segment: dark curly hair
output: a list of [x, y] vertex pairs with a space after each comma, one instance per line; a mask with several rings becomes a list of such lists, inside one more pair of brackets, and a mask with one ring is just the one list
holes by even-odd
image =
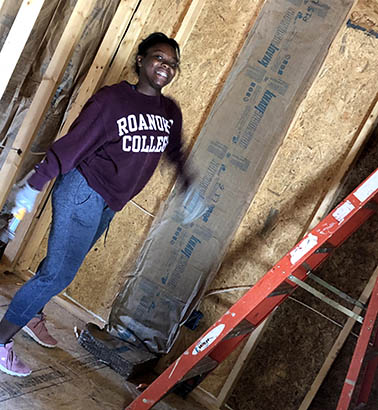
[[149, 48], [157, 44], [164, 43], [170, 45], [176, 52], [179, 59], [180, 57], [180, 49], [178, 43], [172, 38], [167, 37], [164, 33], [158, 32], [154, 32], [146, 38], [142, 40], [138, 47], [136, 59], [135, 64], [135, 71], [139, 76], [139, 68], [137, 60], [137, 56], [140, 55], [144, 57], [147, 53]]

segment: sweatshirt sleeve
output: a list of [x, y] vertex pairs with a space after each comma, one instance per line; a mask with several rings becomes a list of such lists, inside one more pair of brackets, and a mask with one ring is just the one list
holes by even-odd
[[174, 108], [174, 112], [173, 119], [174, 121], [172, 126], [168, 145], [165, 151], [170, 161], [176, 165], [180, 173], [183, 169], [184, 163], [184, 157], [182, 143], [182, 115], [181, 111], [177, 105], [172, 101], [172, 104]]
[[52, 144], [48, 151], [44, 160], [35, 166], [35, 173], [28, 179], [28, 183], [34, 188], [41, 191], [46, 183], [60, 174], [65, 174], [74, 168], [89, 155], [94, 152], [107, 141], [106, 130], [103, 123], [103, 118], [101, 114], [101, 105], [97, 100], [95, 95], [88, 100], [81, 112], [71, 126], [67, 134]]

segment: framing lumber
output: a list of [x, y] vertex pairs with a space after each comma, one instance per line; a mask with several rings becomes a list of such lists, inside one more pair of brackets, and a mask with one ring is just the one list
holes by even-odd
[[141, 32], [148, 16], [155, 2], [148, 0], [142, 0], [133, 17], [127, 33], [121, 44], [113, 62], [105, 78], [104, 85], [110, 85], [118, 82], [125, 65], [131, 56], [135, 49]]
[[2, 15], [4, 3], [5, 3], [5, 0], [0, 0], [0, 17]]
[[[126, 0], [121, 0], [119, 5], [92, 64], [76, 98], [69, 110], [67, 118], [58, 135], [57, 139], [65, 135], [73, 122], [80, 112], [86, 102], [98, 88], [101, 83], [120, 42], [123, 37], [129, 23], [138, 4], [139, 0], [133, 0], [133, 2]], [[27, 264], [33, 257], [47, 231], [51, 217], [51, 206], [47, 205], [38, 218], [36, 230], [33, 234], [33, 237], [26, 246], [25, 241], [29, 231], [33, 223], [35, 212], [25, 217], [17, 232], [16, 238], [7, 246], [4, 255], [6, 264], [11, 265], [15, 263], [18, 257], [23, 250], [23, 246], [29, 247], [23, 257], [23, 263], [17, 268], [22, 269], [28, 269]], [[40, 196], [35, 207], [36, 208], [41, 204], [45, 204], [52, 187], [53, 183], [50, 183], [44, 190], [44, 194]]]
[[[0, 99], [1, 99], [10, 80], [32, 30], [40, 12], [44, 4], [45, 0], [24, 0], [19, 10], [0, 53], [0, 64], [2, 72], [0, 78]], [[0, 1], [0, 11], [4, 3], [4, 0]]]
[[[180, 47], [181, 52], [186, 44], [191, 34], [205, 4], [206, 0], [192, 0], [192, 1], [178, 30], [174, 37]], [[165, 90], [168, 91], [173, 83], [172, 83], [167, 86]]]
[[[351, 331], [355, 323], [354, 318], [348, 318], [344, 327], [337, 338], [312, 385], [301, 404], [298, 410], [307, 410], [325, 378], [332, 364], [340, 351]], [[370, 278], [359, 299], [360, 302], [365, 303], [367, 302], [372, 292], [378, 276], [378, 267], [377, 267]], [[353, 312], [357, 314], [361, 313], [362, 308], [355, 307]]]
[[192, 1], [188, 10], [176, 35], [175, 34], [175, 39], [178, 43], [180, 45], [180, 49], [183, 49], [187, 41], [190, 36], [197, 21], [205, 4], [205, 0], [192, 0]]
[[0, 208], [4, 205], [5, 201], [12, 186], [15, 181], [17, 173], [26, 153], [30, 148], [33, 139], [37, 132], [66, 67], [84, 27], [84, 24], [97, 0], [79, 0], [76, 5], [50, 62], [48, 66], [29, 109], [7, 156], [4, 164], [0, 171]]
[[350, 169], [357, 158], [367, 140], [378, 124], [378, 94], [377, 94], [366, 115], [364, 120], [361, 125], [360, 130], [356, 132], [356, 137], [343, 163], [334, 177], [326, 194], [317, 208], [315, 214], [309, 222], [308, 226], [301, 236], [303, 236], [306, 232], [311, 230], [326, 214], [332, 206], [332, 204], [336, 197], [340, 188], [341, 184], [349, 169]]
[[[200, 386], [198, 386], [190, 393], [190, 397], [194, 399], [205, 408], [209, 410], [219, 410], [219, 408], [217, 404], [217, 398], [213, 395], [204, 389]], [[224, 408], [226, 410], [233, 410], [231, 407], [226, 404], [225, 403]]]

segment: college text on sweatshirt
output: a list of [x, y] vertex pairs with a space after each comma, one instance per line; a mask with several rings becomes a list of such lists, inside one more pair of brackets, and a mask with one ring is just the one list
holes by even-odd
[[[146, 153], [156, 152], [163, 153], [169, 142], [170, 129], [173, 123], [172, 119], [169, 120], [160, 115], [139, 113], [138, 115], [132, 114], [122, 117], [117, 120], [118, 134], [122, 139], [122, 150], [125, 152], [130, 152], [137, 153], [139, 152]], [[161, 133], [161, 135], [152, 135], [151, 131], [156, 131], [152, 134]]]

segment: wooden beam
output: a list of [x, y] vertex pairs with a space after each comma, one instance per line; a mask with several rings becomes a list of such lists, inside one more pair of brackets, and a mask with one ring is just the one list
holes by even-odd
[[[191, 397], [195, 400], [202, 406], [208, 410], [219, 410], [219, 407], [217, 405], [217, 398], [213, 395], [204, 389], [200, 386], [198, 386], [190, 393], [190, 397]], [[233, 410], [232, 408], [227, 405], [224, 406], [225, 410]]]
[[[24, 0], [19, 10], [0, 53], [0, 64], [1, 68], [0, 85], [0, 99], [1, 99], [10, 80], [32, 30], [42, 8], [45, 0]], [[4, 3], [3, 0], [0, 5], [0, 11]]]
[[192, 0], [191, 4], [189, 8], [175, 37], [175, 39], [178, 43], [180, 45], [180, 49], [183, 49], [188, 39], [189, 38], [205, 4], [206, 0]]
[[149, 0], [142, 0], [139, 5], [132, 20], [126, 35], [121, 44], [114, 60], [105, 78], [104, 85], [110, 85], [119, 82], [123, 70], [125, 65], [132, 55], [135, 50], [141, 32], [145, 24], [147, 18], [153, 6], [156, 2]]
[[84, 27], [84, 25], [96, 1], [97, 0], [79, 0], [76, 5], [50, 62], [43, 77], [28, 111], [14, 141], [12, 146], [0, 171], [0, 208], [2, 208], [12, 186], [15, 181], [18, 170], [24, 159], [26, 153], [30, 148], [32, 141], [36, 134], [67, 65], [70, 58]]
[[359, 130], [356, 134], [356, 137], [342, 165], [338, 168], [338, 172], [333, 178], [329, 188], [325, 196], [317, 208], [312, 218], [308, 223], [307, 228], [302, 232], [301, 237], [302, 237], [322, 220], [332, 206], [332, 204], [336, 197], [343, 179], [357, 158], [368, 138], [377, 126], [378, 124], [378, 95], [377, 93], [363, 121]]
[[5, 0], [0, 0], [0, 17], [2, 15], [4, 3], [5, 3]]
[[[352, 329], [355, 324], [355, 320], [352, 318], [348, 318], [344, 327], [337, 338], [326, 359], [311, 387], [300, 406], [298, 410], [307, 410], [315, 396], [326, 376], [331, 366], [345, 342]], [[363, 291], [359, 299], [360, 302], [365, 303], [367, 302], [371, 294], [377, 279], [378, 275], [378, 267], [377, 267]], [[362, 309], [357, 307], [355, 307], [353, 311], [357, 314], [360, 314]]]
[[[192, 1], [178, 30], [174, 37], [180, 47], [181, 53], [185, 46], [191, 34], [204, 6], [206, 0], [192, 0]], [[175, 83], [173, 82], [165, 88], [165, 92], [169, 91], [170, 87]]]
[[[80, 87], [79, 93], [70, 108], [65, 122], [58, 135], [57, 139], [66, 134], [69, 128], [80, 112], [87, 100], [90, 98], [100, 85], [120, 42], [121, 41], [140, 0], [121, 0], [97, 53], [85, 79]], [[7, 247], [4, 254], [4, 263], [11, 266], [17, 263], [17, 268], [21, 270], [29, 268], [31, 262], [38, 248], [48, 229], [51, 218], [51, 207], [49, 203], [33, 225], [35, 212], [26, 216], [18, 228], [16, 237]], [[44, 195], [39, 198], [35, 208], [46, 203], [46, 199], [52, 187], [52, 182], [44, 189]], [[21, 260], [17, 260], [21, 252], [23, 253]], [[36, 226], [35, 231], [31, 234], [35, 224]]]

